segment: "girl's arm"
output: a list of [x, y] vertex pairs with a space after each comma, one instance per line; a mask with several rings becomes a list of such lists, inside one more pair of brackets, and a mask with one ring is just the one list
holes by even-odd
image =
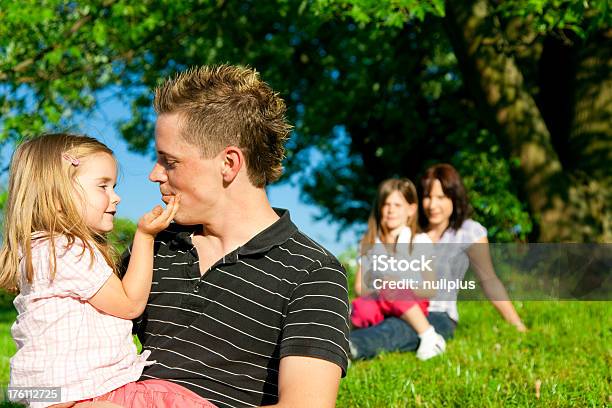
[[361, 263], [358, 263], [357, 268], [357, 270], [355, 276], [354, 287], [355, 295], [357, 296], [361, 296], [362, 292], [362, 284], [361, 279], [362, 281]]
[[[361, 296], [365, 296], [373, 292], [372, 291], [372, 290], [367, 287], [367, 285], [364, 287], [362, 280], [363, 276], [362, 267], [361, 263], [362, 262], [358, 263], [357, 270], [355, 275], [354, 288], [355, 294], [357, 297]], [[359, 258], [362, 259], [364, 258]]]
[[154, 239], [157, 233], [167, 228], [177, 211], [179, 199], [170, 202], [164, 211], [160, 206], [155, 207], [152, 211], [144, 215], [139, 221], [132, 247], [130, 261], [123, 281], [113, 274], [96, 294], [87, 301], [102, 312], [126, 319], [132, 319], [141, 315], [147, 302], [151, 286], [153, 267], [153, 253]]
[[514, 325], [518, 331], [523, 332], [527, 330], [515, 309], [502, 283], [495, 273], [490, 254], [487, 236], [483, 237], [468, 249], [467, 253], [471, 263], [482, 284], [485, 294], [506, 321]]

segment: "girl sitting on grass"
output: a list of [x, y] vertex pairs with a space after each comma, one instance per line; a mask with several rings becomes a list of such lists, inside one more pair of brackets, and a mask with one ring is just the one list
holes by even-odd
[[[151, 285], [154, 236], [169, 225], [178, 209], [178, 199], [169, 203], [165, 210], [157, 206], [139, 220], [131, 252], [131, 260], [123, 280], [119, 279], [111, 248], [105, 235], [113, 229], [113, 220], [120, 198], [114, 191], [117, 175], [116, 162], [111, 149], [93, 138], [67, 134], [50, 134], [26, 141], [16, 149], [11, 162], [8, 197], [0, 259], [0, 287], [19, 292], [13, 303], [19, 313], [11, 331], [18, 350], [10, 361], [10, 386], [37, 389], [41, 387], [59, 387], [61, 394], [58, 407], [82, 406], [117, 407], [110, 395], [118, 395], [115, 391], [139, 379], [144, 366], [155, 363], [147, 360], [149, 350], [138, 356], [131, 333], [132, 319], [140, 315], [146, 305]], [[32, 406], [48, 406], [43, 401], [25, 400]], [[169, 383], [179, 396], [182, 387]], [[123, 398], [121, 405], [137, 406]]]
[[[387, 179], [379, 185], [377, 195], [368, 222], [368, 229], [361, 242], [360, 249], [361, 259], [367, 259], [386, 247], [392, 246], [392, 255], [397, 254], [399, 259], [414, 255], [412, 251], [415, 243], [421, 250], [425, 247], [431, 247], [432, 241], [425, 233], [421, 233], [418, 226], [418, 196], [414, 185], [409, 179]], [[416, 355], [422, 361], [444, 353], [446, 344], [444, 339], [427, 320], [428, 306], [428, 299], [419, 299], [411, 290], [381, 291], [375, 295], [365, 293], [362, 282], [363, 278], [362, 270], [367, 266], [360, 262], [355, 279], [355, 292], [359, 297], [352, 302], [351, 321], [354, 327], [361, 328], [377, 325], [389, 316], [399, 317], [408, 323], [418, 334], [419, 343]], [[371, 267], [373, 262], [368, 262], [367, 267]]]

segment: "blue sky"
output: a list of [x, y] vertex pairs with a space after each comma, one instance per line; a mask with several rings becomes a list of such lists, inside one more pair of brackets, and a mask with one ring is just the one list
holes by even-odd
[[[143, 213], [161, 202], [157, 185], [148, 180], [148, 174], [154, 163], [153, 158], [128, 151], [127, 143], [119, 136], [115, 123], [120, 119], [124, 119], [129, 113], [129, 108], [116, 98], [101, 98], [103, 103], [89, 118], [81, 118], [75, 124], [75, 130], [97, 138], [109, 146], [116, 154], [120, 167], [120, 177], [118, 182], [117, 191], [122, 199], [119, 209], [118, 216], [137, 220]], [[283, 184], [276, 186], [272, 185], [268, 190], [269, 197], [273, 206], [289, 209], [293, 222], [304, 232], [323, 245], [337, 255], [351, 246], [356, 246], [358, 239], [357, 231], [351, 230], [346, 232], [337, 241], [338, 225], [324, 221], [315, 221], [315, 216], [321, 212], [316, 206], [306, 204], [300, 200], [300, 192], [298, 187], [287, 184]]]

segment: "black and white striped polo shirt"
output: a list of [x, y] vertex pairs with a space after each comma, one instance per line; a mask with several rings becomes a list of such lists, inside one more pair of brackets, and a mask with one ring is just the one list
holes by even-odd
[[144, 369], [141, 380], [155, 378], [166, 379], [186, 387], [221, 407], [255, 406], [273, 404], [278, 401], [278, 374], [280, 358], [293, 355], [319, 358], [339, 364], [345, 374], [347, 363], [348, 335], [348, 298], [346, 272], [333, 255], [297, 229], [286, 210], [277, 210], [281, 218], [241, 247], [223, 257], [204, 276], [200, 276], [197, 253], [190, 238], [196, 227], [173, 225], [156, 237], [153, 283], [145, 314], [135, 322], [135, 330], [145, 349], [151, 350], [151, 360], [156, 360], [155, 364]]

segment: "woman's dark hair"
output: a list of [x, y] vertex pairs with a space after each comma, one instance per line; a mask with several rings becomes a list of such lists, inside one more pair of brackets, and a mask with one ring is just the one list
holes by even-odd
[[[421, 179], [422, 199], [429, 196], [434, 181], [439, 179], [444, 194], [452, 201], [453, 209], [449, 222], [449, 228], [459, 229], [463, 223], [472, 213], [472, 207], [470, 206], [465, 187], [457, 170], [451, 164], [438, 164], [428, 168]], [[426, 217], [422, 217], [425, 228], [428, 222]]]

